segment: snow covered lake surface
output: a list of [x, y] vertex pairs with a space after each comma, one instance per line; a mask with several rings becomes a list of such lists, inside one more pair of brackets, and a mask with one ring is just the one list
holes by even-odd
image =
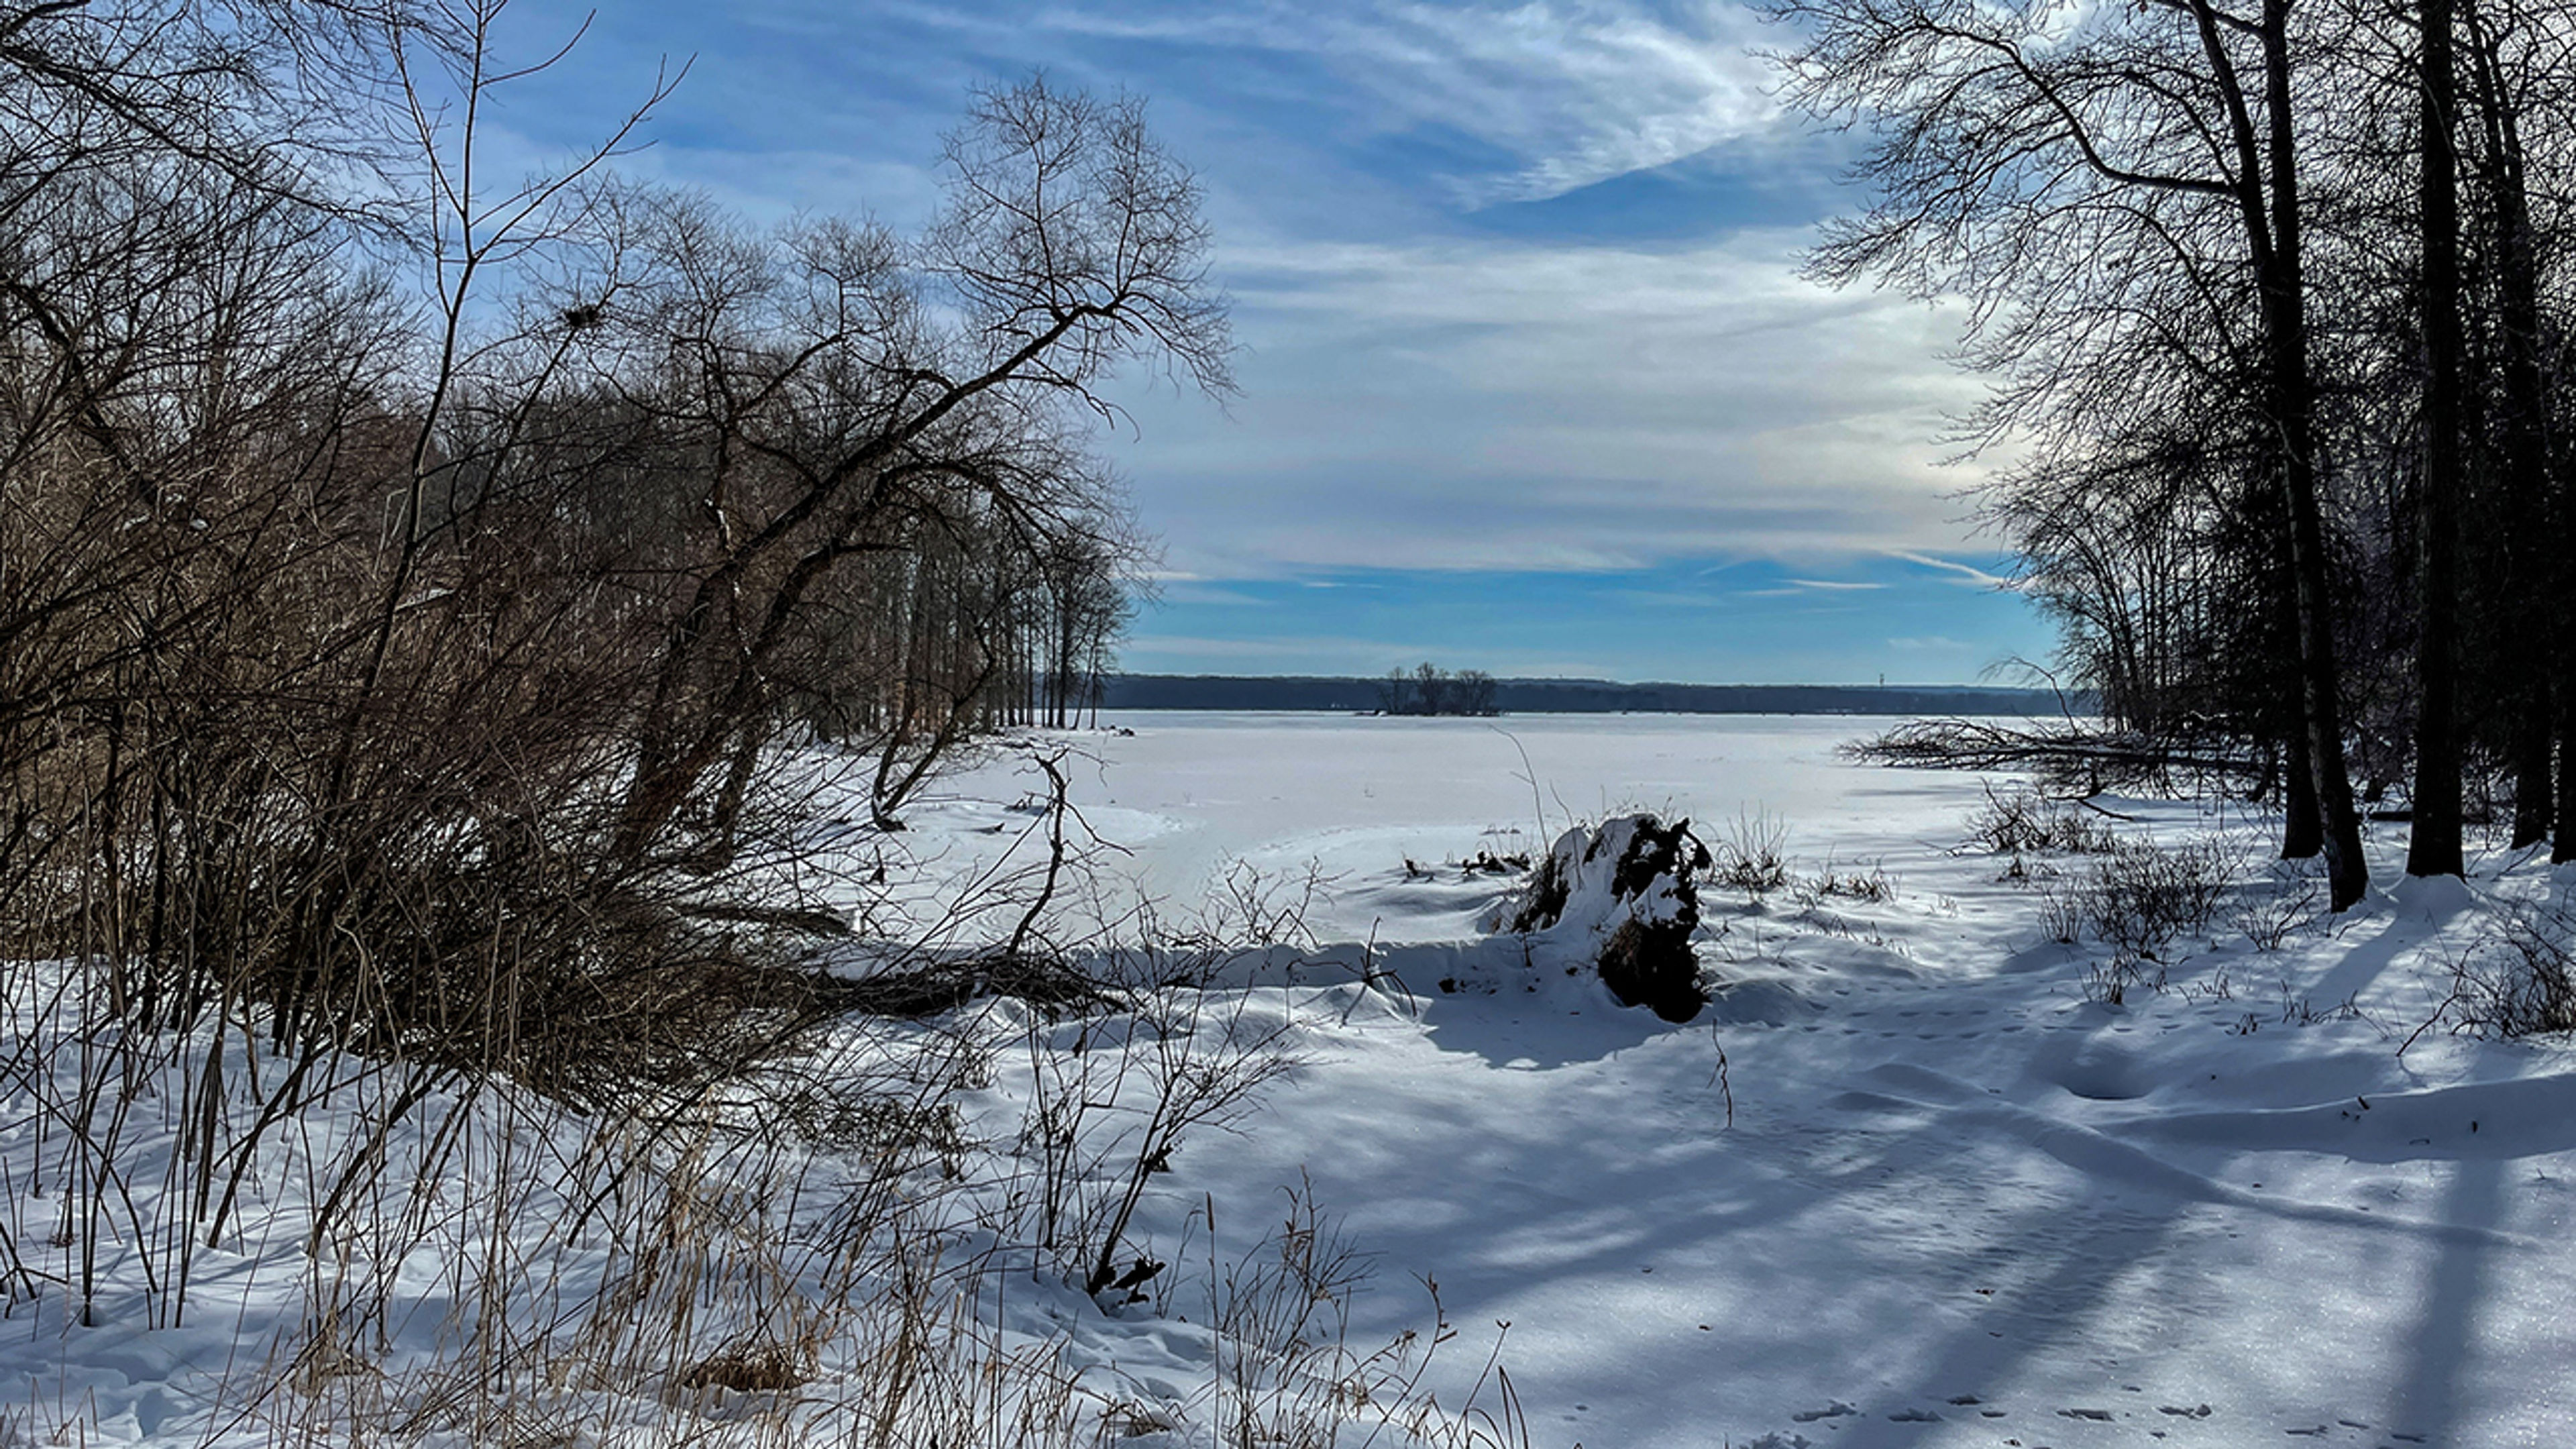
[[[2576, 1054], [2563, 1039], [2498, 1042], [2434, 1027], [2459, 959], [2490, 960], [2505, 922], [2566, 893], [2544, 862], [2487, 850], [2466, 882], [2399, 883], [2397, 832], [2373, 841], [2381, 892], [2331, 921], [2307, 879], [2268, 860], [2272, 821], [2183, 802], [2103, 798], [2087, 825], [2223, 865], [2231, 884], [2200, 926], [2152, 945], [2114, 992], [2099, 931], [2062, 943], [2059, 916], [2105, 856], [1967, 849], [1971, 819], [2013, 780], [1849, 765], [1834, 750], [1883, 720], [1563, 716], [1482, 721], [1143, 713], [993, 751], [909, 809], [899, 835], [828, 826], [817, 836], [858, 865], [850, 905], [882, 927], [933, 922], [972, 883], [1044, 861], [1047, 819], [1032, 753], [1060, 753], [1100, 879], [1062, 891], [1050, 929], [1269, 935], [1291, 944], [1234, 960], [1210, 1017], [1276, 1033], [1298, 1062], [1226, 1129], [1198, 1129], [1144, 1183], [1131, 1243], [1172, 1261], [1143, 1300], [1108, 1314], [1042, 1267], [1014, 1269], [986, 1304], [1005, 1346], [1120, 1410], [1092, 1415], [1097, 1437], [1155, 1445], [1211, 1442], [1208, 1382], [1242, 1355], [1203, 1330], [1223, 1265], [1312, 1201], [1372, 1267], [1346, 1332], [1357, 1348], [1432, 1329], [1427, 1284], [1453, 1332], [1411, 1390], [1495, 1429], [1483, 1442], [1610, 1446], [2558, 1445], [2576, 1432]], [[78, 1327], [52, 1292], [0, 1327], [0, 1443], [339, 1442], [327, 1410], [288, 1396], [243, 1413], [244, 1383], [297, 1370], [353, 1404], [434, 1362], [456, 1332], [440, 1292], [486, 1200], [473, 1172], [414, 1197], [470, 1226], [370, 1268], [345, 1255], [331, 1270], [393, 1305], [372, 1343], [311, 1369], [316, 1268], [301, 1247], [318, 1171], [285, 1159], [247, 1173], [242, 1227], [204, 1261], [181, 1328], [145, 1323], [141, 1276], [108, 1250], [101, 1326]], [[1718, 854], [1775, 841], [1789, 879], [1760, 890], [1704, 884], [1697, 947], [1715, 999], [1686, 1026], [1617, 1005], [1599, 983], [1488, 924], [1520, 882], [1466, 863], [1542, 852], [1569, 823], [1637, 808], [1687, 818]], [[962, 1200], [1004, 1180], [1044, 1074], [1116, 1049], [1099, 1028], [1002, 1002], [960, 1012], [959, 1035], [1030, 1041], [1025, 1061], [976, 1085], [947, 1188]], [[618, 1281], [634, 1243], [547, 1234], [544, 1184], [488, 1201], [531, 1285], [497, 1309], [578, 1324], [565, 1285]], [[757, 1416], [567, 1381], [564, 1443], [713, 1442]], [[820, 1343], [760, 1443], [869, 1442], [828, 1407], [834, 1376], [862, 1373], [875, 1352], [854, 1329]], [[5, 1221], [32, 1268], [67, 1274], [77, 1251], [42, 1201], [19, 1192]], [[813, 1285], [792, 1204], [746, 1282]], [[19, 1099], [0, 1103], [0, 1155], [33, 1160], [49, 1128]], [[134, 1131], [177, 1132], [146, 1091]], [[150, 1173], [135, 1180], [135, 1221], [157, 1221]], [[1339, 1442], [1398, 1443], [1359, 1415]], [[351, 1133], [326, 1120], [302, 1137], [326, 1145]], [[449, 1431], [375, 1438], [485, 1442]]]
[[[1135, 849], [1124, 868], [1174, 900], [1209, 889], [1228, 860], [1283, 880], [1313, 864], [1323, 880], [1305, 922], [1324, 941], [1369, 942], [1415, 994], [1306, 1033], [1307, 1064], [1237, 1133], [1194, 1140], [1174, 1161], [1162, 1227], [1210, 1193], [1221, 1221], [1275, 1217], [1279, 1186], [1303, 1175], [1378, 1265], [1362, 1328], [1395, 1331], [1420, 1312], [1412, 1279], [1431, 1277], [1462, 1336], [1510, 1323], [1503, 1354], [1537, 1444], [1631, 1445], [2561, 1444], [2576, 1438], [2576, 1065], [2566, 1044], [2476, 1042], [2436, 1028], [2398, 1051], [2450, 988], [2449, 964], [2510, 902], [2552, 895], [2548, 865], [2487, 851], [2467, 885], [2400, 882], [2398, 829], [2372, 842], [2383, 891], [2339, 921], [2319, 919], [2303, 882], [2267, 865], [2273, 823], [2165, 801], [2107, 800], [2121, 834], [2172, 845], [2216, 832], [2248, 881], [2205, 931], [2162, 950], [2163, 987], [2090, 1000], [2085, 979], [2108, 951], [2046, 939], [2039, 891], [1961, 844], [1987, 783], [1974, 775], [1855, 767], [1833, 753], [1870, 720], [1559, 716], [1481, 722], [1140, 713], [1107, 721], [1134, 735], [1088, 736], [1074, 797], [1100, 832]], [[1591, 989], [1442, 994], [1436, 943], [1468, 941], [1502, 885], [1456, 864], [1585, 817], [1634, 806], [1689, 816], [1712, 843], [1757, 816], [1781, 823], [1795, 875], [1884, 871], [1892, 898], [1707, 890], [1701, 956], [1727, 985], [1701, 1022], [1674, 1028]], [[1028, 780], [997, 759], [919, 816], [981, 825]], [[1733, 1125], [1716, 1077], [1724, 1047]]]

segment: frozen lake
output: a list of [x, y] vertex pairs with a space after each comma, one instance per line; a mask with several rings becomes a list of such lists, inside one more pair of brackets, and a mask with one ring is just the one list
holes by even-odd
[[[1273, 881], [1317, 869], [1328, 883], [1307, 924], [1327, 939], [1446, 939], [1472, 929], [1454, 910], [1401, 892], [1403, 861], [1431, 867], [1478, 853], [1540, 850], [1571, 822], [1638, 808], [1691, 819], [1703, 838], [1722, 839], [1742, 821], [1765, 819], [1788, 830], [1788, 848], [1812, 863], [1907, 865], [1947, 856], [1962, 817], [1982, 799], [1979, 779], [1965, 774], [1890, 771], [1840, 760], [1836, 747], [1886, 728], [1893, 720], [1855, 717], [1547, 715], [1481, 720], [1291, 714], [1139, 712], [1103, 714], [1104, 730], [1040, 737], [1045, 745], [1072, 751], [1073, 801], [1100, 837], [1133, 853], [1106, 868], [1167, 901], [1186, 903], [1204, 894], [1228, 861], [1245, 861]], [[1044, 783], [1022, 755], [1002, 753], [948, 782], [912, 816], [954, 830], [1005, 822], [1014, 834], [1028, 823], [992, 811]]]

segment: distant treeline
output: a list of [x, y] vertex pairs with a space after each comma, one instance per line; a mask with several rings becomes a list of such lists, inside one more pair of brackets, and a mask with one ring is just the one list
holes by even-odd
[[1427, 661], [1410, 670], [1398, 667], [1377, 682], [1378, 712], [1394, 715], [1492, 716], [1500, 712], [1496, 680], [1482, 670], [1469, 669], [1455, 673]]
[[[2033, 689], [1935, 686], [1712, 685], [1570, 679], [1505, 678], [1492, 680], [1494, 708], [1503, 713], [1591, 713], [1646, 712], [1727, 714], [1976, 715], [2028, 716], [2091, 711], [2092, 699]], [[1377, 712], [1384, 708], [1385, 678], [1130, 675], [1109, 675], [1103, 683], [1102, 708]]]

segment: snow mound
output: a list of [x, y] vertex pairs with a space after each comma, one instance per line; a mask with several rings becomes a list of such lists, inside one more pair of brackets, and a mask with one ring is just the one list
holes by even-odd
[[1680, 818], [1667, 826], [1651, 813], [1617, 815], [1592, 826], [1577, 825], [1561, 835], [1519, 896], [1496, 908], [1484, 924], [1489, 931], [1506, 929], [1531, 940], [1535, 959], [1542, 943], [1550, 957], [1589, 965], [1623, 1006], [1645, 1006], [1669, 1022], [1692, 1021], [1707, 1004], [1691, 939], [1700, 923], [1696, 877], [1712, 865], [1710, 853]]

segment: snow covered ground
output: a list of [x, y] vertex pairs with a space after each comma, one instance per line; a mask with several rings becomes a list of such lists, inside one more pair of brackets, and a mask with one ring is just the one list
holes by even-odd
[[[1167, 1214], [1213, 1192], [1220, 1217], [1258, 1216], [1301, 1170], [1380, 1267], [1366, 1328], [1400, 1327], [1414, 1275], [1432, 1276], [1462, 1332], [1510, 1322], [1505, 1356], [1537, 1443], [1939, 1445], [2563, 1443], [2576, 1423], [2576, 1057], [2566, 1045], [2474, 1042], [2437, 1029], [2398, 1051], [2449, 989], [2448, 959], [2490, 925], [2495, 901], [2546, 896], [2549, 867], [2487, 852], [2467, 887], [2397, 883], [2395, 830], [2374, 842], [2385, 892], [2341, 920], [2299, 925], [2272, 951], [2252, 941], [2275, 908], [2301, 922], [2305, 882], [2268, 876], [2269, 823], [2152, 800], [2105, 802], [2140, 821], [2113, 829], [2170, 844], [2219, 832], [2255, 883], [2200, 936], [2164, 951], [2165, 987], [2088, 1000], [2085, 976], [2108, 952], [2046, 940], [2035, 888], [1996, 879], [2006, 861], [1958, 848], [1984, 795], [1977, 776], [1858, 768], [1832, 754], [1866, 723], [1839, 719], [1538, 716], [1501, 722], [1142, 714], [1117, 720], [1077, 794], [1104, 833], [1138, 842], [1130, 870], [1157, 890], [1187, 898], [1231, 858], [1280, 878], [1314, 861], [1329, 882], [1307, 922], [1325, 940], [1375, 942], [1416, 999], [1310, 1029], [1311, 1061], [1242, 1132], [1194, 1142], [1176, 1158]], [[1442, 942], [1466, 941], [1501, 883], [1450, 864], [1623, 805], [1689, 815], [1712, 843], [1757, 815], [1783, 823], [1795, 872], [1884, 870], [1891, 900], [1707, 892], [1704, 956], [1733, 987], [1690, 1027], [1562, 993], [1441, 994]], [[951, 809], [1011, 793], [1000, 761], [962, 783]], [[1735, 1105], [1730, 1127], [1715, 1075], [1722, 1046]]]
[[[859, 862], [849, 905], [881, 924], [928, 920], [969, 884], [1044, 859], [1043, 779], [1026, 751], [1065, 752], [1074, 811], [1096, 837], [1097, 889], [1065, 890], [1047, 929], [1067, 939], [1154, 918], [1288, 943], [1238, 960], [1198, 1012], [1295, 1059], [1227, 1124], [1196, 1129], [1144, 1183], [1128, 1246], [1171, 1262], [1110, 1315], [1040, 1266], [979, 1307], [1007, 1352], [1040, 1358], [1124, 1407], [1099, 1432], [1151, 1444], [1207, 1441], [1228, 1263], [1314, 1203], [1374, 1269], [1342, 1335], [1358, 1349], [1430, 1327], [1428, 1284], [1454, 1333], [1411, 1389], [1504, 1442], [1630, 1446], [2552, 1445], [2576, 1416], [2576, 1057], [2565, 1042], [2494, 1042], [2433, 1027], [2462, 953], [2487, 949], [2509, 914], [2565, 891], [2545, 864], [2488, 851], [2464, 884], [2398, 882], [2396, 833], [2373, 842], [2383, 891], [2341, 919], [2320, 918], [2309, 882], [2267, 862], [2268, 821], [2169, 801], [2103, 800], [2118, 836], [2174, 849], [2210, 837], [2236, 880], [2207, 923], [2109, 977], [2105, 942], [2052, 940], [2051, 903], [2073, 900], [2102, 857], [1963, 849], [1992, 780], [1851, 766], [1833, 753], [1871, 721], [1576, 716], [1477, 721], [1141, 713], [994, 753], [909, 810], [902, 835], [825, 830], [831, 849]], [[279, 1442], [278, 1417], [224, 1419], [224, 1367], [280, 1360], [316, 1300], [293, 1284], [310, 1195], [253, 1172], [251, 1206], [283, 1226], [240, 1233], [178, 1328], [88, 1327], [11, 1297], [0, 1364], [0, 1433], [73, 1442]], [[1704, 885], [1699, 949], [1717, 996], [1696, 1022], [1664, 1023], [1484, 925], [1517, 881], [1464, 863], [1538, 851], [1570, 824], [1627, 809], [1686, 816], [1721, 857], [1780, 832], [1790, 883], [1761, 891]], [[1027, 1149], [1030, 1114], [1118, 1041], [1005, 1003], [961, 1014], [956, 1034], [1037, 1044], [966, 1093], [959, 1222], [997, 1222], [982, 1175]], [[790, 1230], [742, 1281], [817, 1283], [849, 1268], [799, 1259]], [[79, 1234], [52, 1248], [22, 1191], [6, 1221], [31, 1263], [66, 1267]], [[0, 1159], [30, 1157], [45, 1129], [19, 1096], [0, 1103]], [[854, 1338], [810, 1362], [806, 1400], [872, 1360]], [[613, 1243], [557, 1269], [552, 1289], [624, 1272]], [[387, 1292], [435, 1301], [436, 1264], [391, 1273]], [[380, 1373], [453, 1329], [378, 1344]], [[533, 1214], [528, 1259], [562, 1222]]]

